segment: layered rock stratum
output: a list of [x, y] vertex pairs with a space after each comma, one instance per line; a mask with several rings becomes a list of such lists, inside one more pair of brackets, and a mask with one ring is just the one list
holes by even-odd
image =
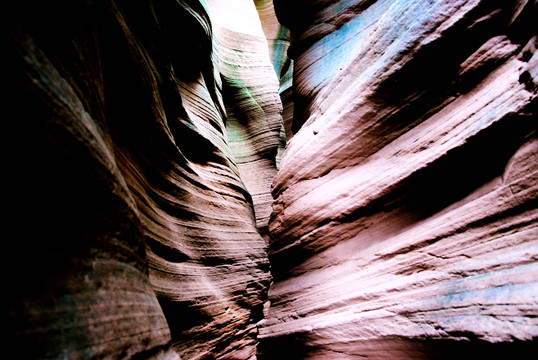
[[158, 0], [136, 1], [68, 1], [49, 3], [25, 1], [7, 6], [8, 103], [16, 126], [10, 137], [15, 144], [18, 167], [10, 173], [20, 194], [12, 209], [21, 227], [20, 238], [7, 243], [6, 273], [16, 272], [8, 281], [7, 333], [4, 338], [18, 358], [82, 358], [247, 359], [255, 356], [257, 329], [271, 276], [262, 230], [271, 212], [270, 184], [275, 174], [281, 126], [279, 87], [255, 5], [249, 1], [235, 2], [246, 13], [220, 12], [231, 2]]
[[53, 2], [22, 1], [5, 4], [5, 128], [7, 191], [3, 269], [7, 307], [3, 324], [4, 354], [23, 359], [449, 359], [479, 356], [491, 358], [532, 358], [538, 332], [537, 88], [538, 68], [536, 21], [538, 13], [537, 1], [445, 0], [274, 0], [65, 0]]
[[296, 1], [274, 1], [277, 16], [291, 31], [292, 40], [289, 55], [294, 59], [294, 98], [293, 137], [289, 140], [273, 187], [274, 209], [269, 225], [271, 240], [269, 253], [274, 279], [269, 295], [271, 305], [260, 327], [261, 359], [279, 359], [285, 346], [291, 359], [416, 359], [473, 357], [473, 348], [486, 358], [530, 358], [532, 342], [538, 335], [538, 238], [536, 201], [538, 188], [536, 98], [537, 39], [536, 35], [537, 3], [530, 1]]

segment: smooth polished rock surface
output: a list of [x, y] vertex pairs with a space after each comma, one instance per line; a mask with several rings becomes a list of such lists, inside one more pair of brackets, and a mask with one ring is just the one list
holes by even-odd
[[[86, 358], [225, 359], [248, 359], [256, 356], [256, 323], [260, 320], [270, 278], [265, 242], [256, 225], [255, 207], [262, 197], [270, 210], [269, 178], [273, 177], [281, 124], [277, 77], [272, 69], [258, 14], [250, 2], [252, 12], [235, 24], [257, 24], [260, 36], [222, 41], [220, 36], [235, 29], [214, 28], [206, 1], [130, 1], [116, 0], [96, 1], [72, 0], [49, 3], [25, 1], [7, 5], [7, 98], [12, 127], [8, 129], [13, 151], [9, 164], [10, 190], [18, 196], [9, 199], [8, 224], [19, 230], [12, 241], [6, 241], [3, 273], [7, 277], [7, 316], [4, 351], [19, 358], [82, 359]], [[262, 168], [272, 168], [262, 177], [247, 178], [242, 168], [266, 160]], [[252, 131], [237, 142], [232, 122], [249, 121], [242, 129]], [[251, 70], [234, 74], [221, 61], [233, 61]], [[238, 97], [251, 92], [257, 103]], [[229, 49], [225, 46], [245, 46], [245, 52]], [[221, 74], [233, 77], [224, 86]], [[237, 80], [231, 92], [228, 84]]]
[[254, 0], [266, 39], [272, 64], [279, 80], [279, 93], [282, 105], [282, 125], [280, 137], [279, 151], [277, 155], [277, 167], [279, 166], [280, 160], [287, 141], [293, 136], [291, 129], [293, 118], [293, 95], [292, 97], [293, 60], [287, 55], [291, 40], [291, 34], [288, 28], [282, 25], [277, 18], [272, 0]]
[[242, 179], [253, 200], [257, 226], [264, 236], [267, 232], [267, 225], [272, 208], [271, 185], [277, 170], [277, 158], [280, 141], [280, 131], [282, 127], [282, 106], [279, 96], [279, 82], [271, 62], [267, 41], [254, 1], [249, 0], [217, 1], [213, 0], [208, 3], [216, 41], [216, 47], [219, 57], [219, 69], [222, 81], [222, 89], [227, 117], [226, 126], [228, 141], [237, 164]]
[[294, 60], [294, 136], [289, 140], [273, 188], [274, 208], [269, 224], [271, 239], [269, 256], [275, 281], [268, 292], [271, 304], [260, 326], [260, 358], [321, 359], [401, 359], [464, 358], [474, 350], [490, 358], [528, 358], [538, 332], [538, 245], [537, 241], [538, 143], [536, 137], [536, 2], [458, 1], [274, 1], [277, 16], [291, 31], [293, 40], [289, 52]]

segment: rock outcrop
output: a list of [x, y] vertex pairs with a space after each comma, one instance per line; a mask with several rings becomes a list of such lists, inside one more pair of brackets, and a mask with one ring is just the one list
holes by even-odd
[[271, 204], [269, 188], [274, 175], [281, 124], [278, 81], [272, 69], [258, 14], [252, 1], [248, 18], [227, 18], [238, 25], [247, 21], [257, 24], [260, 33], [239, 35], [220, 22], [221, 13], [210, 14], [214, 7], [223, 7], [225, 2], [160, 0], [132, 1], [113, 0], [99, 1], [70, 0], [51, 3], [23, 1], [5, 8], [8, 30], [6, 47], [8, 104], [15, 127], [8, 133], [15, 150], [14, 165], [9, 171], [17, 197], [8, 203], [18, 239], [7, 241], [4, 275], [9, 277], [5, 352], [20, 358], [141, 358], [179, 359], [247, 359], [256, 355], [256, 322], [260, 320], [270, 278], [265, 241], [257, 228], [252, 197], [260, 225], [267, 221]]
[[275, 282], [269, 291], [270, 307], [260, 326], [261, 359], [406, 359], [466, 357], [473, 348], [488, 357], [533, 357], [529, 351], [538, 333], [538, 242], [536, 104], [537, 75], [536, 33], [537, 3], [532, 1], [316, 1], [275, 1], [276, 14], [291, 31], [293, 40], [289, 52], [294, 61], [294, 100], [293, 137], [289, 140], [273, 187], [274, 209], [270, 222], [270, 259]]

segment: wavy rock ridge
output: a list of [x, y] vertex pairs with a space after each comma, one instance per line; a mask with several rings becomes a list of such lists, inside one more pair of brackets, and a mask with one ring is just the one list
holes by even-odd
[[273, 189], [274, 209], [269, 225], [271, 239], [269, 255], [275, 280], [269, 292], [271, 307], [260, 325], [261, 357], [265, 359], [281, 358], [284, 346], [290, 359], [406, 359], [467, 357], [471, 348], [488, 357], [526, 356], [538, 334], [536, 312], [538, 308], [537, 188], [536, 89], [536, 2], [456, 1], [275, 1], [276, 13], [293, 37], [289, 53], [294, 59], [294, 135], [288, 142]]
[[[16, 112], [14, 138], [18, 167], [12, 173], [21, 197], [13, 200], [13, 215], [23, 232], [23, 241], [8, 242], [5, 274], [20, 268], [8, 282], [9, 293], [6, 341], [19, 358], [143, 358], [178, 359], [245, 359], [254, 357], [256, 350], [256, 322], [260, 320], [270, 278], [265, 242], [256, 223], [256, 216], [261, 229], [269, 217], [271, 201], [268, 189], [275, 173], [281, 123], [278, 85], [254, 3], [238, 2], [250, 5], [248, 19], [259, 27], [259, 33], [246, 34], [226, 26], [243, 14], [220, 14], [218, 2], [161, 0], [136, 1], [69, 1], [51, 4], [29, 1], [8, 6], [8, 102]], [[220, 15], [229, 23], [220, 24]]]

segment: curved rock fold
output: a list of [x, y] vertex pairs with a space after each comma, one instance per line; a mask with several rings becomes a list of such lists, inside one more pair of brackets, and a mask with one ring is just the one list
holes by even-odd
[[276, 13], [294, 38], [289, 51], [294, 60], [294, 101], [293, 136], [289, 141], [273, 185], [274, 208], [269, 224], [271, 239], [269, 255], [275, 280], [269, 292], [270, 308], [260, 326], [260, 357], [267, 360], [280, 357], [284, 346], [290, 348], [288, 359], [317, 359], [394, 358], [403, 359], [460, 357], [475, 347], [485, 356], [502, 358], [516, 354], [524, 359], [538, 334], [535, 312], [538, 301], [536, 262], [536, 183], [536, 82], [528, 69], [534, 69], [536, 34], [530, 19], [537, 15], [536, 4], [525, 2], [447, 1], [319, 1], [275, 1]]

